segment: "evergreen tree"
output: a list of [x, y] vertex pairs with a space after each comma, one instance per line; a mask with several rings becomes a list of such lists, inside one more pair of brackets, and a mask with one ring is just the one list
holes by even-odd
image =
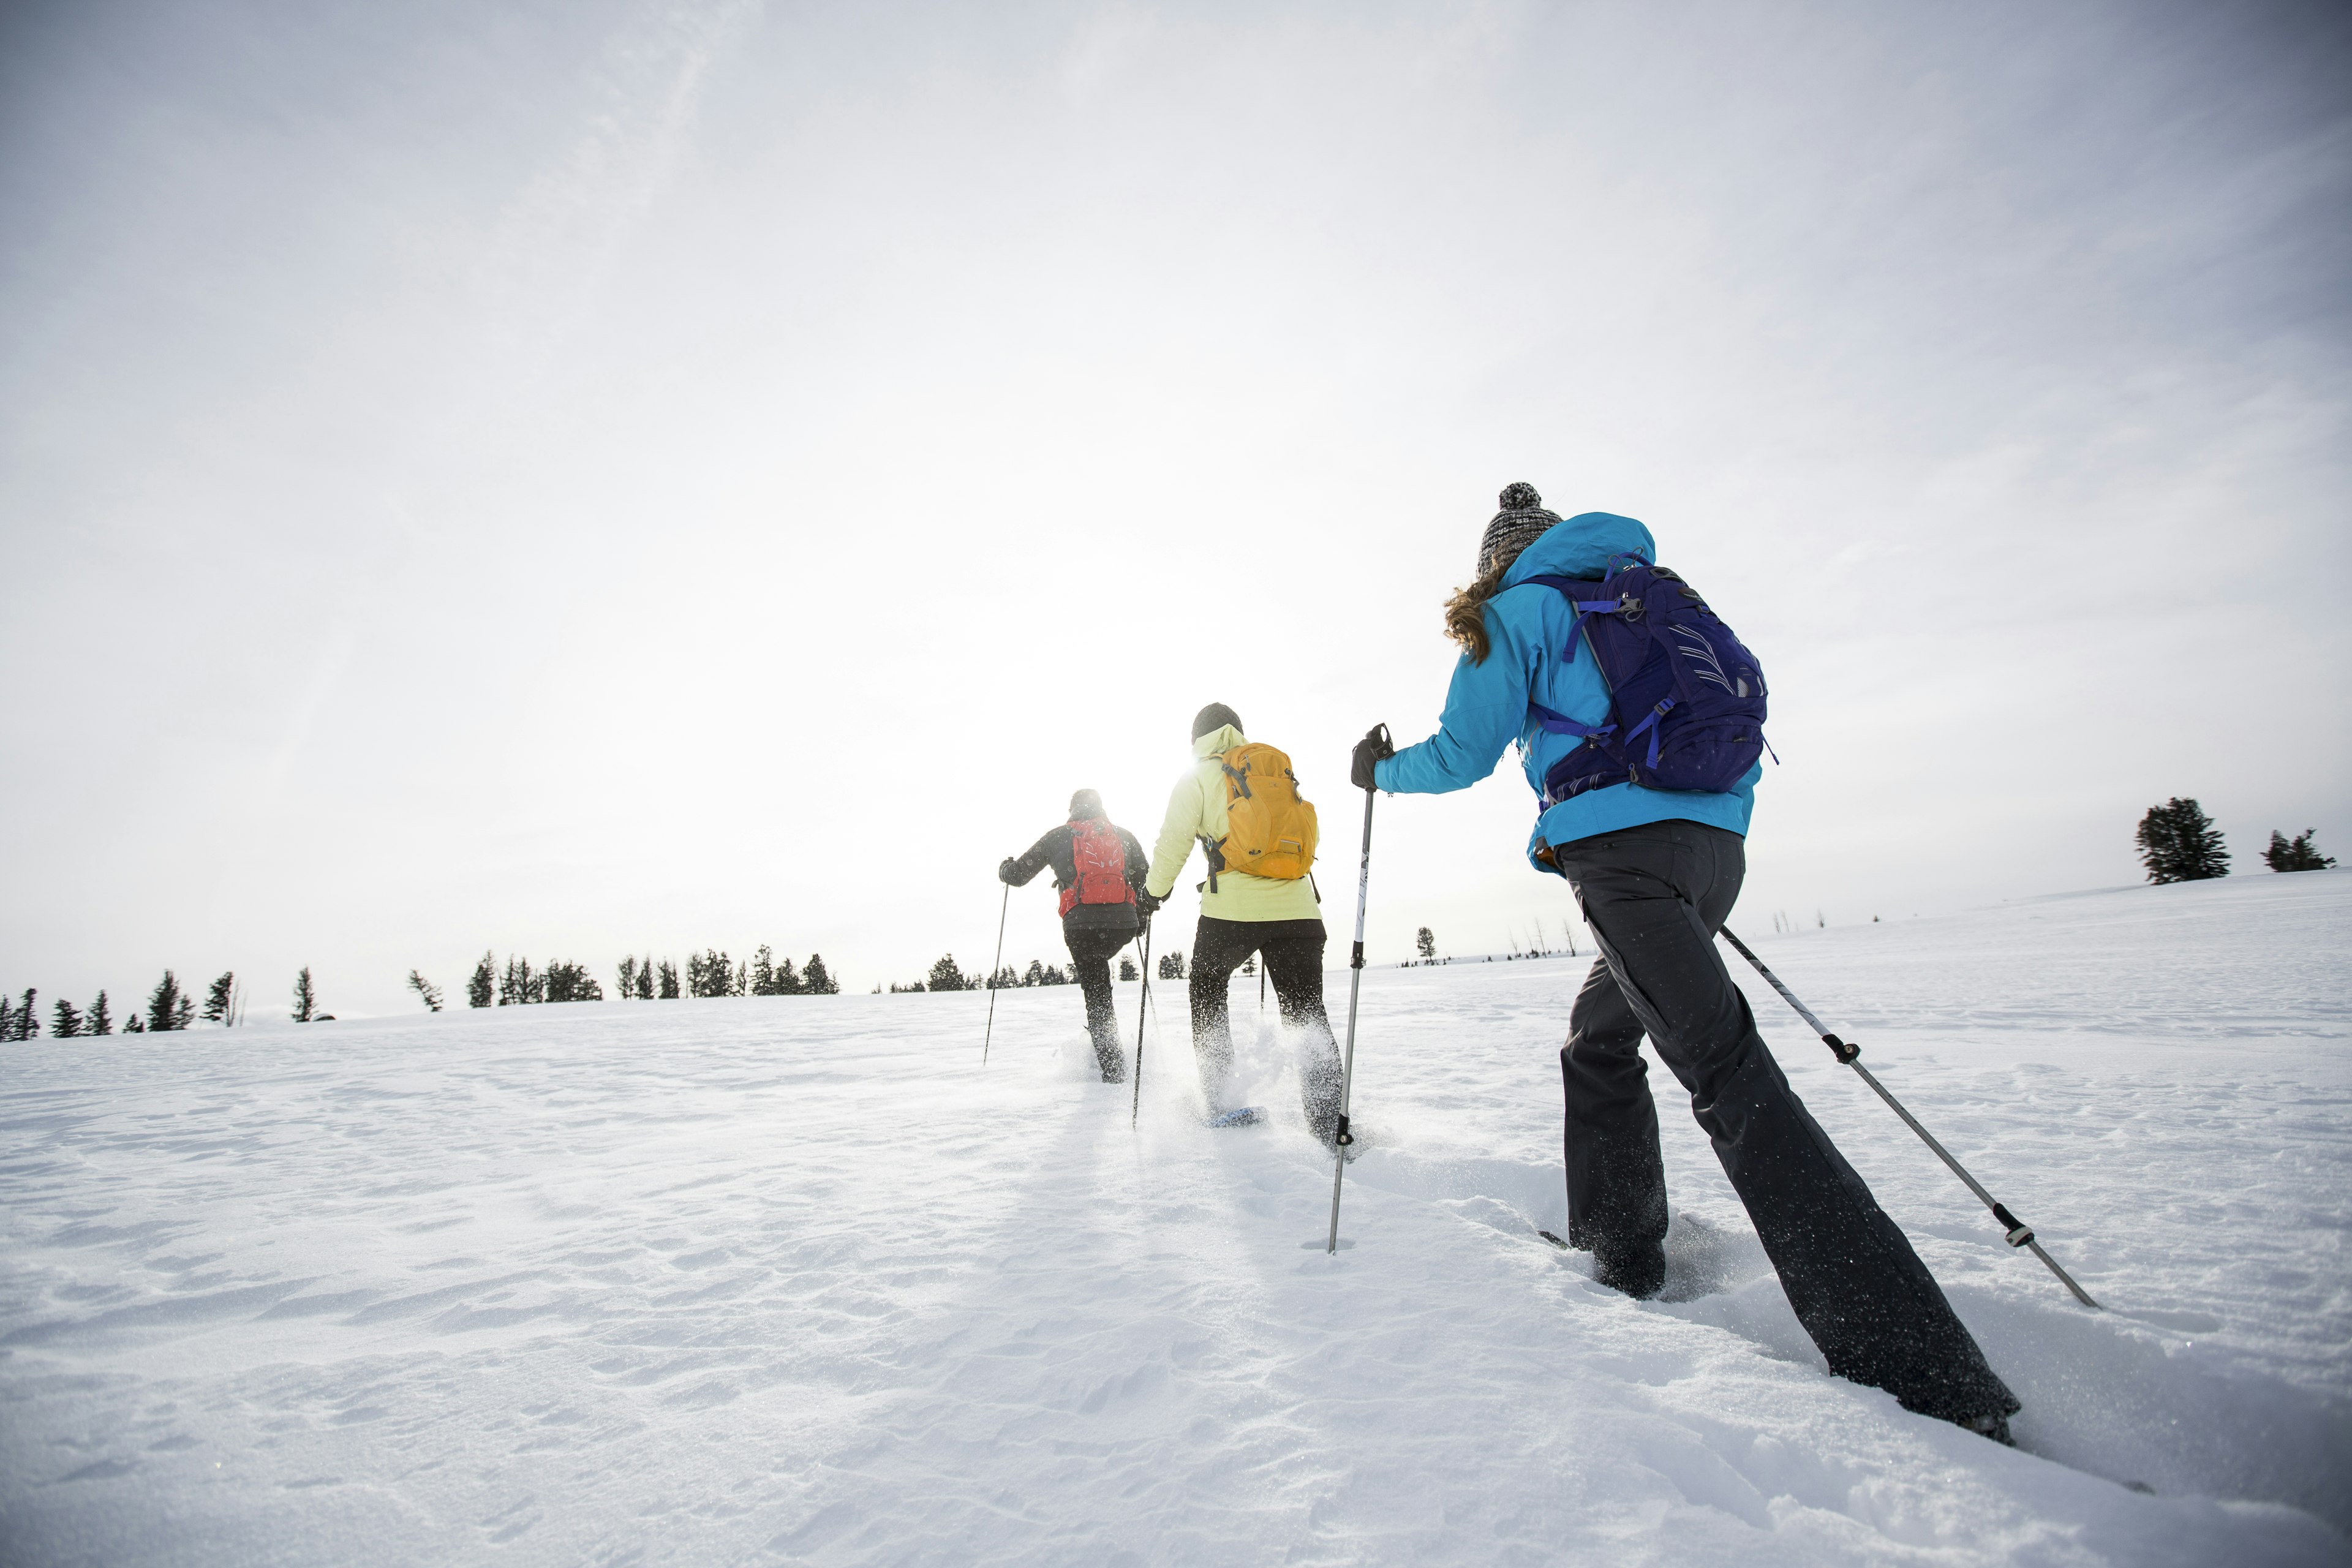
[[649, 954], [639, 962], [636, 973], [635, 997], [641, 1000], [649, 1000], [655, 997], [655, 973], [654, 963]]
[[753, 995], [765, 996], [777, 994], [772, 947], [765, 942], [759, 946], [751, 962], [749, 981], [749, 993]]
[[146, 1032], [146, 1026], [139, 1014], [133, 1013], [127, 1018], [122, 1032], [128, 1034]]
[[[318, 1012], [315, 991], [310, 972], [307, 965], [300, 968], [293, 990], [293, 1021], [299, 1023], [313, 1021]], [[151, 1025], [153, 1020], [153, 1010], [151, 1005]], [[170, 977], [167, 970], [166, 980]]]
[[1139, 972], [1133, 959], [1121, 956], [1118, 979], [1124, 981], [1133, 981], [1139, 978]]
[[[838, 994], [839, 986], [820, 955], [813, 952], [799, 978], [798, 994], [816, 995]], [[782, 969], [788, 974], [791, 968], [790, 961], [786, 960]]]
[[702, 954], [690, 953], [687, 972], [687, 994], [696, 999], [723, 995], [729, 966], [726, 957], [715, 950], [706, 949]]
[[523, 1004], [526, 999], [528, 963], [511, 955], [500, 972], [496, 1005], [502, 1006]]
[[636, 961], [634, 955], [625, 955], [616, 967], [616, 994], [619, 999], [627, 1000], [635, 997], [636, 989]]
[[206, 1021], [219, 1023], [226, 1026], [231, 1020], [231, 1005], [234, 988], [234, 972], [226, 972], [211, 984], [201, 1016]]
[[2230, 857], [2221, 835], [2194, 799], [2173, 798], [2162, 805], [2150, 807], [2135, 832], [2149, 881], [2158, 885], [2228, 876]]
[[145, 1022], [147, 1032], [171, 1031], [181, 1026], [179, 1020], [188, 1009], [189, 1000], [179, 986], [173, 972], [167, 969], [148, 999]]
[[102, 988], [90, 1006], [86, 1021], [86, 1033], [92, 1036], [110, 1036], [113, 1032], [113, 1024], [110, 1010], [107, 992]]
[[727, 994], [735, 996], [742, 996], [748, 994], [748, 966], [740, 961], [735, 966], [731, 984]]
[[1185, 978], [1182, 951], [1171, 950], [1161, 954], [1158, 962], [1158, 977], [1164, 980], [1180, 980]]
[[2277, 829], [2272, 833], [2269, 845], [2262, 857], [2273, 872], [2315, 870], [2331, 868], [2336, 864], [2335, 859], [2319, 854], [2315, 839], [2315, 830], [2308, 828], [2290, 841]]
[[437, 1013], [443, 1010], [444, 994], [441, 989], [425, 979], [419, 971], [412, 968], [406, 983], [408, 987], [415, 992], [431, 1013]]
[[1044, 977], [1044, 965], [1041, 960], [1033, 958], [1019, 984], [1025, 987], [1034, 987], [1045, 984]]
[[1434, 958], [1434, 939], [1431, 928], [1423, 926], [1418, 929], [1415, 941], [1419, 956], [1425, 961]]
[[960, 990], [971, 988], [950, 954], [944, 955], [931, 966], [927, 977], [929, 989], [934, 992]]
[[541, 995], [536, 999], [551, 1003], [602, 1001], [604, 997], [601, 984], [593, 977], [585, 964], [564, 961], [551, 961], [541, 973]]
[[83, 1034], [83, 1020], [78, 1009], [67, 999], [59, 997], [54, 1005], [51, 1032], [54, 1037], [63, 1038], [76, 1037]]
[[35, 1005], [37, 993], [36, 988], [27, 988], [23, 994], [21, 1003], [9, 1004], [4, 996], [0, 996], [0, 1040], [14, 1042], [27, 1040], [37, 1036], [39, 1026]]
[[664, 958], [660, 963], [658, 975], [659, 999], [680, 999], [679, 974], [673, 962]]
[[469, 1008], [487, 1008], [493, 1005], [497, 983], [497, 974], [493, 953], [487, 949], [470, 976], [467, 987], [467, 998]]
[[179, 987], [179, 978], [167, 969], [152, 992], [148, 992], [148, 1036], [163, 1030], [184, 1030], [195, 1021], [195, 998]]
[[774, 974], [772, 994], [780, 995], [801, 994], [810, 991], [807, 977], [796, 969], [793, 962], [787, 956], [779, 963]]

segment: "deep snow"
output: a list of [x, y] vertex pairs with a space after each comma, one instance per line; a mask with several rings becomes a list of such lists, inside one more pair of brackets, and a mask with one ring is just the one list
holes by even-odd
[[1629, 1302], [1533, 1234], [1562, 1228], [1556, 1052], [1580, 963], [1564, 960], [1369, 972], [1356, 1100], [1370, 1148], [1350, 1172], [1339, 1257], [1320, 1251], [1330, 1169], [1308, 1142], [1250, 981], [1234, 993], [1245, 1063], [1273, 1126], [1213, 1133], [1198, 1125], [1179, 985], [1162, 984], [1138, 1131], [1123, 1089], [1089, 1082], [1074, 987], [1003, 994], [984, 1070], [977, 994], [593, 1005], [13, 1047], [0, 1093], [0, 1551], [8, 1563], [2343, 1563], [2352, 1521], [2351, 871], [2053, 898], [1955, 918], [1748, 939], [2105, 1304], [2080, 1310], [1751, 975], [1748, 992], [1800, 1091], [1907, 1229], [2025, 1405], [2013, 1453], [1822, 1372], [1668, 1076], [1657, 1070], [1675, 1211], [1667, 1300]]

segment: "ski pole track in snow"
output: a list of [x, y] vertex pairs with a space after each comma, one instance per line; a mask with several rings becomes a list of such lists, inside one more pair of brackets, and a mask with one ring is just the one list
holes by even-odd
[[1654, 1065], [1675, 1207], [1663, 1297], [1633, 1303], [1536, 1235], [1563, 1232], [1557, 1055], [1580, 963], [1367, 971], [1343, 1253], [1322, 1255], [1330, 1167], [1303, 1129], [1287, 1048], [1236, 989], [1237, 1088], [1272, 1125], [1205, 1130], [1180, 1008], [1153, 1031], [1140, 1127], [1129, 1131], [1127, 1088], [1096, 1083], [1074, 994], [1001, 993], [992, 1064], [980, 1068], [978, 994], [568, 1006], [16, 1047], [0, 1087], [0, 1562], [31, 1563], [2340, 1563], [2352, 1521], [2352, 1142], [2345, 964], [2352, 874], [2330, 872], [2042, 900], [1965, 916], [1760, 939], [1765, 957], [2113, 1311], [2081, 1310], [1755, 977], [1742, 983], [1797, 1089], [1911, 1237], [2025, 1406], [2011, 1452], [1825, 1374], [1670, 1075]]

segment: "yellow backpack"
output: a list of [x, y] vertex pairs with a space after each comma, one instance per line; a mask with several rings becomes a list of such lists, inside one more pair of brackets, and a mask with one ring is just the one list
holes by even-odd
[[1225, 781], [1228, 830], [1223, 839], [1205, 843], [1213, 891], [1217, 872], [1233, 871], [1272, 879], [1294, 880], [1308, 876], [1318, 838], [1314, 805], [1301, 798], [1288, 756], [1269, 744], [1245, 743], [1223, 753], [1220, 759]]

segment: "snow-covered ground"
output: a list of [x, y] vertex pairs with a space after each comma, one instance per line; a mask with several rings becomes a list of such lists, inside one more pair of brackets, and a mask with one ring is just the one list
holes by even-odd
[[1914, 1238], [2025, 1406], [2011, 1452], [1829, 1376], [1801, 1334], [1684, 1104], [1664, 1104], [1675, 1212], [1667, 1300], [1632, 1303], [1534, 1234], [1562, 1227], [1556, 1049], [1580, 964], [1564, 960], [1370, 972], [1365, 982], [1357, 1102], [1371, 1147], [1349, 1173], [1340, 1255], [1321, 1250], [1330, 1171], [1307, 1141], [1250, 981], [1234, 996], [1270, 1127], [1213, 1133], [1198, 1124], [1177, 986], [1166, 985], [1136, 1131], [1125, 1090], [1088, 1081], [1073, 988], [1005, 994], [984, 1069], [977, 994], [582, 1005], [11, 1047], [0, 1086], [0, 1556], [12, 1564], [1548, 1563], [2344, 1563], [2352, 1522], [2352, 871], [2054, 898], [1960, 917], [1748, 939], [2113, 1310], [2079, 1309], [1763, 987], [1748, 989], [1797, 1087]]

